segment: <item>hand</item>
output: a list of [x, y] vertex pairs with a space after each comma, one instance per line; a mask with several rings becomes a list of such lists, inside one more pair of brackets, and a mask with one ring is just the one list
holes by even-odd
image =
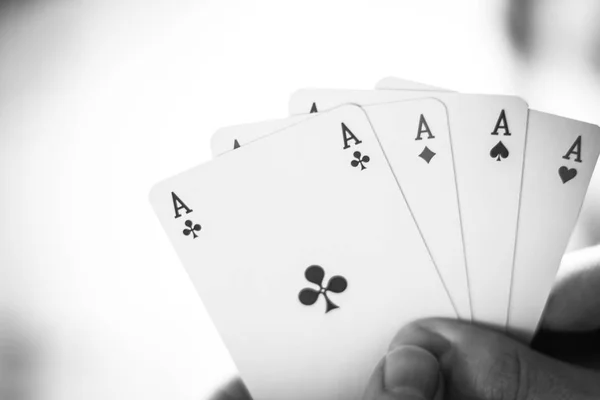
[[561, 272], [549, 300], [542, 324], [542, 329], [532, 344], [533, 350], [501, 334], [476, 326], [455, 321], [434, 319], [417, 322], [402, 329], [391, 343], [388, 353], [375, 370], [365, 394], [365, 400], [443, 400], [535, 400], [600, 399], [600, 364], [600, 246], [567, 255], [563, 261]]
[[[598, 399], [600, 395], [600, 246], [565, 255], [561, 270], [547, 306], [542, 323], [542, 329], [533, 342], [532, 349], [494, 331], [457, 321], [434, 319], [416, 322], [403, 328], [392, 341], [388, 353], [375, 369], [364, 396], [365, 400], [534, 400]], [[214, 395], [211, 400], [251, 400], [250, 395], [240, 380], [236, 379]]]

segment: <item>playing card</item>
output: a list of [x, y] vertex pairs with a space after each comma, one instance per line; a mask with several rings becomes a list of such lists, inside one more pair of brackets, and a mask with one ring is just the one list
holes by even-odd
[[521, 98], [509, 96], [481, 95], [467, 95], [443, 92], [423, 91], [357, 91], [349, 90], [309, 89], [296, 92], [291, 98], [290, 110], [293, 115], [307, 112], [313, 105], [322, 111], [346, 102], [364, 105], [427, 97], [434, 97], [444, 102], [448, 110], [456, 180], [469, 280], [472, 314], [475, 321], [502, 327], [506, 326], [519, 206], [528, 106]]
[[283, 129], [294, 125], [316, 115], [317, 114], [305, 114], [307, 115], [294, 116], [289, 118], [266, 121], [249, 124], [238, 125], [221, 128], [214, 133], [211, 139], [211, 148], [213, 157], [217, 156], [240, 147], [255, 140], [259, 139]]
[[[365, 111], [380, 142], [434, 261], [460, 319], [471, 320], [471, 313], [468, 284], [454, 172], [454, 167], [445, 106], [440, 101], [433, 99], [421, 99], [413, 101], [406, 101], [365, 107]], [[276, 129], [286, 125], [291, 125], [308, 116], [313, 117], [318, 114], [307, 114], [283, 120], [269, 121], [220, 129], [213, 137], [213, 154], [217, 155], [232, 148], [232, 144], [236, 139], [240, 143], [247, 143], [269, 135]]]
[[456, 309], [460, 317], [467, 320], [471, 320], [471, 310], [467, 275], [455, 179], [453, 158], [446, 109], [443, 103], [435, 99], [420, 99], [377, 105], [368, 105], [365, 109], [410, 208]]
[[150, 200], [251, 393], [256, 399], [360, 399], [374, 367], [385, 353], [391, 339], [403, 325], [417, 318], [431, 316], [456, 317], [430, 257], [367, 117], [358, 106], [343, 106], [218, 157], [213, 161], [158, 184], [151, 192]]
[[508, 324], [509, 332], [527, 343], [532, 339], [541, 316], [562, 257], [579, 214], [600, 150], [600, 130], [597, 126], [532, 110], [529, 114], [529, 119], [516, 249]]
[[[529, 115], [516, 249], [508, 317], [508, 331], [514, 336], [526, 343], [531, 342], [540, 320], [564, 252], [577, 219], [600, 151], [599, 147], [600, 133], [596, 126], [530, 109]], [[390, 77], [383, 79], [376, 84], [376, 89], [413, 90], [432, 90], [430, 86], [397, 78]]]

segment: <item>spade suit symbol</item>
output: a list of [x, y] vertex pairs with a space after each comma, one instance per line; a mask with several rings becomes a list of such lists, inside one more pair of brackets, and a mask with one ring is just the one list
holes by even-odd
[[490, 154], [491, 157], [496, 159], [496, 161], [501, 161], [502, 159], [506, 159], [509, 155], [509, 151], [500, 140], [495, 146], [491, 149]]
[[574, 168], [570, 169], [569, 168], [565, 166], [561, 166], [558, 170], [558, 172], [563, 184], [564, 184], [576, 177], [578, 171]]

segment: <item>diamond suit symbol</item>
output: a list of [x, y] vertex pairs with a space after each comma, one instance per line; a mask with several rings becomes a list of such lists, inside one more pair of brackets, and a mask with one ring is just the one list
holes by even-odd
[[426, 146], [425, 147], [419, 156], [429, 164], [431, 160], [436, 154], [436, 153], [431, 150]]

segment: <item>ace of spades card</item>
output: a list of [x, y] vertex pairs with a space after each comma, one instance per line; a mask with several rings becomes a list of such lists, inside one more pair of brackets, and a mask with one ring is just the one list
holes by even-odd
[[344, 106], [317, 115], [313, 118], [236, 149], [214, 160], [158, 184], [151, 192], [150, 201], [253, 397], [261, 399], [360, 399], [370, 375], [399, 328], [415, 319], [434, 316], [457, 318], [410, 211], [365, 113], [357, 106]]

